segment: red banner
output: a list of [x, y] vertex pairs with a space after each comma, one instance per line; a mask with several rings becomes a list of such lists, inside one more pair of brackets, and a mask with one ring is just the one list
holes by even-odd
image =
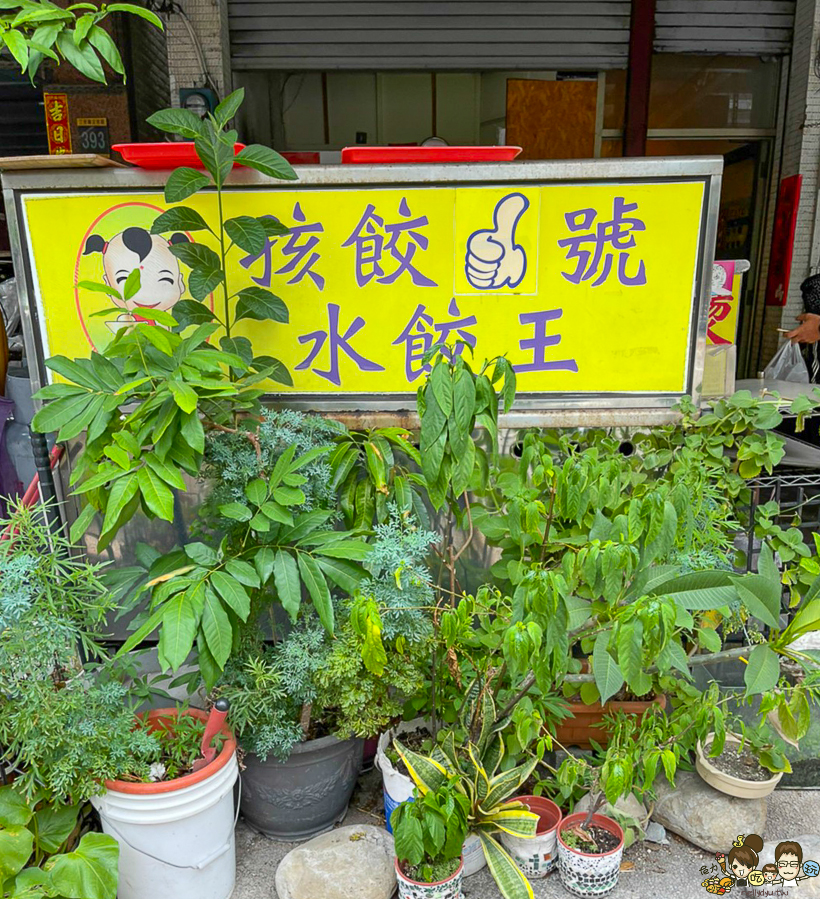
[[801, 189], [802, 175], [794, 175], [781, 180], [775, 216], [765, 302], [767, 306], [785, 306], [788, 293], [796, 223]]
[[50, 93], [43, 93], [48, 138], [49, 154], [70, 154], [72, 150], [68, 98], [66, 94]]

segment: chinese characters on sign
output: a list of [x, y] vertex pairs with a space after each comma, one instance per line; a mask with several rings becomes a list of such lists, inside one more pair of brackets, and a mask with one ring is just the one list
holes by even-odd
[[635, 267], [633, 276], [626, 273], [630, 255], [627, 251], [636, 247], [635, 231], [645, 231], [645, 223], [637, 218], [626, 218], [623, 213], [637, 211], [638, 203], [626, 203], [623, 197], [615, 197], [613, 218], [605, 222], [598, 222], [593, 231], [592, 226], [600, 214], [593, 207], [566, 213], [564, 217], [568, 228], [574, 236], [558, 241], [558, 245], [567, 249], [567, 261], [578, 259], [576, 269], [571, 273], [564, 272], [563, 276], [570, 282], [577, 285], [596, 276], [590, 285], [596, 287], [605, 283], [610, 274], [617, 250], [617, 278], [622, 285], [646, 285], [646, 277], [644, 262], [641, 258], [632, 263]]
[[43, 93], [49, 151], [49, 155], [62, 154], [70, 154], [72, 150], [68, 100], [67, 94]]
[[[293, 392], [308, 394], [413, 394], [428, 368], [424, 358], [437, 344], [477, 361], [505, 354], [517, 373], [520, 393], [682, 393], [686, 389], [704, 186], [703, 182], [516, 184], [512, 186], [417, 186], [352, 188], [321, 185], [271, 190], [232, 189], [225, 197], [225, 217], [247, 215], [261, 220], [268, 239], [259, 254], [229, 253], [228, 278], [232, 291], [256, 283], [280, 296], [290, 310], [287, 323], [241, 321], [236, 336], [249, 339], [256, 353], [280, 358], [293, 376]], [[95, 313], [104, 307], [105, 297], [77, 289], [70, 309], [65, 303], [57, 274], [67, 271], [74, 281], [101, 281], [103, 257], [81, 251], [92, 234], [111, 247], [129, 229], [148, 229], [164, 206], [160, 194], [26, 197], [26, 217], [31, 231], [50, 354], [76, 355], [111, 340], [111, 331]], [[48, 238], [56, 214], [72, 236], [67, 249]], [[206, 195], [188, 201], [207, 219], [214, 214]], [[177, 275], [178, 299], [187, 298], [187, 270]], [[199, 231], [188, 239], [216, 247], [211, 235]]]
[[[438, 286], [412, 264], [417, 251], [428, 251], [429, 240], [420, 230], [429, 224], [427, 216], [412, 216], [406, 197], [402, 197], [398, 210], [400, 221], [388, 225], [372, 203], [368, 204], [354, 229], [341, 246], [355, 248], [355, 279], [360, 289], [374, 279], [379, 284], [393, 284], [404, 272], [416, 287]], [[530, 204], [526, 197], [516, 192], [502, 198], [492, 210], [492, 228], [472, 232], [466, 246], [465, 274], [469, 283], [482, 291], [517, 286], [526, 272], [526, 252], [515, 240], [516, 228]], [[644, 260], [637, 258], [635, 275], [627, 275], [628, 250], [638, 245], [632, 232], [646, 230], [640, 218], [625, 218], [624, 213], [637, 211], [638, 205], [615, 197], [613, 220], [597, 224], [595, 233], [557, 240], [558, 247], [567, 248], [566, 260], [580, 259], [575, 273], [561, 275], [575, 285], [598, 274], [592, 286], [604, 284], [612, 269], [614, 252], [603, 253], [607, 246], [618, 252], [617, 277], [622, 286], [646, 284]], [[447, 345], [456, 338], [455, 353], [477, 346], [475, 335], [468, 329], [477, 325], [477, 315], [462, 315], [454, 296], [448, 306], [449, 320], [436, 322], [423, 303], [417, 306], [411, 319], [391, 344], [404, 346], [404, 371], [409, 385], [431, 367], [422, 360], [432, 345]], [[366, 320], [358, 314], [343, 334], [339, 333], [340, 306], [329, 302], [327, 309], [328, 328], [298, 336], [299, 344], [313, 343], [308, 355], [295, 366], [297, 371], [309, 370], [340, 388], [342, 383], [339, 350], [362, 372], [384, 371], [386, 367], [359, 354], [349, 340], [366, 326]], [[579, 372], [575, 358], [555, 359], [551, 349], [562, 342], [559, 333], [547, 334], [548, 323], [562, 319], [562, 308], [518, 313], [519, 326], [532, 326], [532, 336], [518, 339], [518, 347], [531, 355], [531, 360], [513, 365], [517, 373]], [[292, 285], [308, 273], [320, 291], [325, 287], [325, 279], [310, 268], [321, 257], [316, 248], [325, 229], [320, 223], [305, 225], [306, 218], [298, 202], [293, 209], [294, 222], [282, 254], [296, 257], [274, 272], [291, 275], [310, 253], [309, 258], [287, 283]], [[280, 237], [268, 241], [266, 248], [259, 256], [246, 256], [241, 264], [247, 268], [264, 258], [263, 277], [250, 276], [256, 284], [272, 287], [272, 249]], [[565, 214], [568, 230], [588, 229], [598, 216], [594, 208]], [[313, 364], [326, 345], [329, 368], [323, 369]], [[587, 240], [596, 244], [592, 250], [579, 249]], [[301, 237], [309, 231], [313, 235], [300, 245]]]
[[710, 345], [730, 345], [734, 343], [738, 316], [739, 292], [735, 287], [735, 261], [721, 261], [713, 263], [712, 285], [708, 317], [707, 340]]

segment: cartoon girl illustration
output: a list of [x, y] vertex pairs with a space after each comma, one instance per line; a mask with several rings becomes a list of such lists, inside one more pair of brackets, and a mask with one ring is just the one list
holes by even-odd
[[134, 269], [140, 269], [140, 288], [130, 299], [123, 300], [112, 297], [113, 302], [125, 311], [114, 321], [105, 323], [114, 332], [135, 322], [155, 323], [150, 313], [157, 309], [168, 312], [184, 295], [185, 285], [177, 258], [169, 251], [172, 245], [190, 241], [183, 233], [173, 233], [170, 238], [151, 234], [141, 227], [129, 227], [107, 241], [97, 233], [89, 236], [83, 250], [83, 256], [101, 252], [102, 256], [105, 283], [121, 292], [126, 280]]
[[716, 854], [716, 858], [722, 869], [728, 876], [733, 878], [735, 886], [746, 886], [749, 873], [756, 869], [759, 861], [759, 854], [763, 847], [764, 843], [763, 839], [757, 834], [750, 834], [744, 837], [740, 835], [729, 853], [728, 858], [722, 853]]

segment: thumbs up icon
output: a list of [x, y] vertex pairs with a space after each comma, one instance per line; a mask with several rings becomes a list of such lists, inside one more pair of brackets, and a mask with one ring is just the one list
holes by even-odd
[[521, 218], [529, 206], [529, 200], [521, 193], [512, 193], [503, 198], [496, 204], [493, 214], [493, 228], [474, 231], [466, 243], [465, 272], [468, 282], [475, 288], [482, 290], [497, 289], [506, 286], [514, 288], [522, 281], [526, 270], [526, 254], [523, 248], [515, 242], [515, 232]]

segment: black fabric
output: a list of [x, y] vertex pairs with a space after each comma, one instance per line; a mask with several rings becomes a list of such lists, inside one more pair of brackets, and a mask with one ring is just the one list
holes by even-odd
[[800, 288], [804, 303], [805, 312], [820, 315], [820, 274], [816, 274], [809, 277], [803, 281]]

